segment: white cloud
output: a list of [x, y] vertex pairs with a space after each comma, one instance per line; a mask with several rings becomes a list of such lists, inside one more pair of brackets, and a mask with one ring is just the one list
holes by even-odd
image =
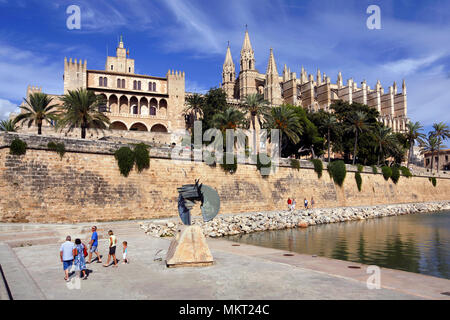
[[0, 98], [0, 120], [7, 119], [8, 119], [11, 112], [16, 112], [17, 114], [20, 110], [18, 107], [18, 105], [8, 100]]

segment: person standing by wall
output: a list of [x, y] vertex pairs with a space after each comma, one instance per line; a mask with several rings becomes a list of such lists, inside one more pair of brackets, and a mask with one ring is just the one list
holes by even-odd
[[314, 209], [315, 202], [313, 196], [311, 199], [311, 208]]
[[289, 197], [287, 201], [288, 205], [288, 210], [290, 211], [292, 208], [292, 201]]
[[292, 203], [292, 210], [295, 210], [296, 205], [296, 201], [295, 198], [293, 198]]
[[304, 199], [304, 205], [305, 209], [308, 209], [308, 201], [305, 197]]

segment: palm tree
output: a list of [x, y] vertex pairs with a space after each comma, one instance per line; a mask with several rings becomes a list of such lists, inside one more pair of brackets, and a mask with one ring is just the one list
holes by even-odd
[[359, 134], [368, 129], [369, 125], [367, 121], [367, 116], [364, 112], [358, 111], [353, 114], [353, 116], [349, 119], [350, 123], [350, 127], [347, 129], [355, 134], [355, 140], [353, 158], [353, 165], [355, 165], [357, 153], [357, 149], [358, 139]]
[[437, 150], [438, 155], [437, 162], [437, 171], [439, 174], [439, 164], [440, 146], [441, 142], [442, 142], [450, 138], [450, 129], [447, 124], [446, 124], [442, 122], [438, 123], [434, 123], [433, 125], [433, 129], [434, 129], [431, 134], [438, 138], [439, 142]]
[[434, 132], [430, 132], [427, 138], [423, 139], [419, 139], [420, 146], [421, 150], [421, 154], [427, 153], [431, 153], [431, 173], [433, 172], [434, 160], [434, 152], [440, 148], [441, 147], [445, 147], [442, 143], [439, 138], [438, 138], [432, 134]]
[[300, 119], [294, 110], [287, 106], [283, 105], [281, 106], [272, 108], [270, 112], [265, 115], [265, 127], [269, 129], [278, 129], [280, 132], [280, 137], [282, 144], [281, 149], [283, 150], [287, 143], [286, 139], [289, 139], [293, 144], [297, 144], [300, 140], [300, 135], [304, 132], [300, 122]]
[[261, 127], [262, 123], [262, 119], [269, 111], [268, 101], [264, 100], [264, 96], [258, 93], [254, 94], [250, 94], [246, 96], [241, 107], [244, 110], [250, 114], [251, 121], [253, 132], [253, 149], [256, 153], [256, 121], [257, 119]]
[[14, 121], [10, 119], [11, 120], [1, 120], [0, 123], [0, 131], [9, 132], [15, 132], [17, 131], [17, 127], [15, 122]]
[[64, 112], [62, 119], [58, 123], [58, 128], [70, 127], [68, 131], [72, 131], [75, 128], [81, 127], [81, 137], [83, 140], [86, 136], [86, 130], [93, 129], [97, 131], [97, 129], [105, 129], [109, 127], [110, 122], [108, 117], [99, 111], [99, 107], [105, 103], [103, 97], [95, 95], [94, 91], [89, 91], [85, 89], [78, 89], [73, 91], [70, 91], [62, 97], [63, 106], [62, 108]]
[[235, 108], [230, 107], [223, 112], [216, 114], [212, 119], [214, 126], [224, 132], [228, 129], [232, 129], [241, 128], [245, 126], [247, 122], [245, 116], [245, 114]]
[[38, 134], [41, 135], [42, 133], [42, 125], [45, 120], [51, 125], [51, 120], [57, 120], [58, 111], [56, 109], [57, 105], [51, 103], [53, 99], [47, 95], [41, 92], [31, 93], [27, 100], [25, 97], [24, 100], [27, 103], [23, 106], [20, 106], [23, 112], [18, 115], [14, 120], [14, 123], [19, 123], [20, 121], [22, 126], [24, 122], [28, 122], [28, 128], [34, 123], [38, 126]]
[[327, 135], [328, 155], [328, 163], [330, 163], [331, 151], [331, 130], [336, 127], [337, 123], [337, 119], [334, 115], [330, 114], [327, 114], [327, 116], [324, 120], [323, 126], [327, 129]]
[[396, 139], [392, 132], [391, 128], [390, 128], [383, 126], [378, 128], [378, 130], [374, 133], [374, 137], [377, 143], [378, 147], [377, 146], [378, 152], [378, 159], [377, 164], [379, 167], [380, 163], [380, 156], [383, 157], [382, 159], [384, 160], [384, 152], [390, 149], [395, 145], [396, 141]]
[[[202, 116], [203, 114], [203, 110], [204, 98], [199, 94], [195, 93], [185, 98], [187, 99], [186, 100], [187, 106], [184, 111], [185, 114], [189, 114], [192, 116], [193, 122], [197, 121], [198, 117], [198, 115]], [[189, 123], [189, 126], [192, 127], [192, 123]]]
[[415, 144], [416, 140], [425, 138], [425, 134], [421, 132], [422, 128], [423, 128], [421, 124], [419, 122], [411, 123], [413, 122], [408, 122], [406, 126], [406, 133], [405, 131], [406, 140], [409, 146], [409, 153], [408, 157], [407, 166], [409, 169], [410, 162], [412, 157], [414, 144]]

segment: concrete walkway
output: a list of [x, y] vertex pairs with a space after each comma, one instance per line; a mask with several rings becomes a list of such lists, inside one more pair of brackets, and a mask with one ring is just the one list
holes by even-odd
[[[272, 249], [245, 245], [233, 246], [233, 243], [223, 240], [207, 239], [216, 262], [214, 266], [201, 268], [165, 268], [164, 259], [170, 240], [150, 237], [143, 233], [136, 222], [97, 224], [101, 235], [105, 238], [105, 232], [110, 228], [114, 230], [119, 242], [117, 257], [121, 259], [122, 240], [128, 241], [130, 265], [120, 264], [118, 268], [104, 267], [98, 263], [87, 265], [90, 272], [88, 280], [77, 281], [77, 275], [72, 275], [72, 282], [66, 283], [63, 279], [62, 265], [59, 260], [59, 243], [43, 244], [11, 248], [4, 245], [0, 246], [0, 262], [4, 270], [10, 270], [6, 274], [14, 299], [186, 299], [192, 300], [203, 299], [250, 299], [254, 300], [277, 299], [449, 299], [441, 292], [450, 291], [450, 280], [441, 279], [396, 270], [382, 269], [380, 290], [369, 290], [366, 285], [367, 275], [365, 265], [360, 269], [350, 269], [355, 263], [302, 255], [284, 256], [288, 252]], [[105, 262], [107, 257], [107, 241], [102, 239], [99, 246]], [[87, 225], [74, 225], [72, 231], [84, 229]], [[85, 232], [79, 232], [84, 241], [90, 235]], [[14, 271], [14, 266], [22, 266], [25, 271]]]

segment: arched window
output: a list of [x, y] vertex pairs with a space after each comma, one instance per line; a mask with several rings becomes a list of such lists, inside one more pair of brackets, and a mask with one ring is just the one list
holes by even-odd
[[137, 82], [135, 79], [133, 82], [133, 90], [136, 90], [137, 88]]
[[121, 88], [121, 80], [119, 79], [117, 79], [117, 88]]
[[133, 114], [138, 114], [138, 107], [139, 106], [135, 105], [133, 107]]
[[150, 106], [150, 115], [156, 115], [156, 108], [152, 106], [151, 108]]
[[99, 85], [100, 87], [103, 86], [103, 77], [99, 77]]
[[113, 70], [113, 65], [111, 65], [111, 70]]
[[153, 91], [156, 91], [156, 84], [157, 83], [153, 82]]
[[125, 88], [125, 79], [122, 79], [122, 88]]
[[103, 86], [106, 87], [108, 86], [107, 79], [105, 76], [103, 79]]
[[152, 91], [152, 84], [150, 81], [148, 84], [148, 91]]
[[138, 81], [138, 90], [141, 90], [141, 81]]

